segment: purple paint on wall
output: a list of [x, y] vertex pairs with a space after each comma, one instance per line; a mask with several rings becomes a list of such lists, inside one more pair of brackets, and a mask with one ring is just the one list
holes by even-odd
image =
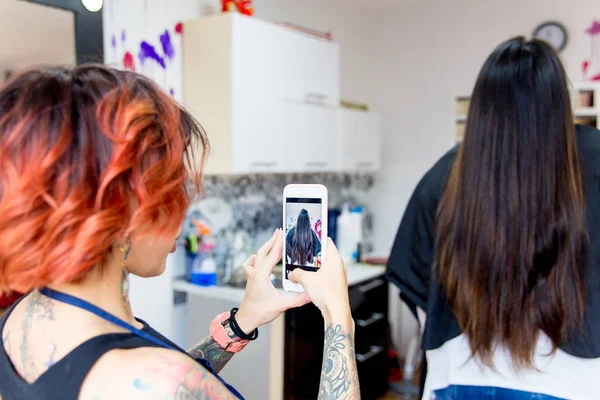
[[111, 43], [113, 48], [116, 48], [117, 42], [116, 37], [113, 33], [111, 40]]
[[142, 41], [140, 45], [140, 51], [138, 55], [141, 64], [143, 65], [147, 59], [151, 59], [155, 61], [164, 69], [166, 69], [165, 59], [159, 55], [154, 47], [146, 41]]
[[175, 92], [173, 88], [171, 88], [170, 91], [169, 90], [171, 96], [174, 96]]
[[126, 32], [124, 28], [121, 33], [121, 41], [124, 43], [126, 40]]
[[600, 22], [595, 20], [587, 30], [586, 28], [586, 33], [591, 35], [594, 36], [600, 34]]
[[175, 54], [175, 51], [173, 45], [171, 41], [171, 38], [168, 30], [164, 30], [166, 31], [164, 33], [160, 35], [160, 40], [164, 54], [169, 60], [172, 60]]

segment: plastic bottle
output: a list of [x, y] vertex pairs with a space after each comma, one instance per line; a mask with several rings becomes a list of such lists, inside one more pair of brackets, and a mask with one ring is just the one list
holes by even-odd
[[202, 286], [212, 286], [216, 285], [217, 280], [216, 263], [213, 257], [212, 252], [215, 246], [214, 242], [207, 242], [202, 247], [202, 252], [195, 258], [192, 266], [191, 279], [191, 283], [193, 283]]
[[355, 250], [352, 237], [350, 209], [347, 204], [342, 207], [342, 211], [337, 220], [337, 244], [338, 250], [344, 262], [348, 264], [353, 261], [352, 257]]
[[350, 211], [350, 225], [349, 230], [351, 238], [351, 245], [353, 249], [352, 256], [353, 261], [360, 262], [360, 256], [359, 247], [362, 242], [363, 238], [363, 207], [356, 207]]

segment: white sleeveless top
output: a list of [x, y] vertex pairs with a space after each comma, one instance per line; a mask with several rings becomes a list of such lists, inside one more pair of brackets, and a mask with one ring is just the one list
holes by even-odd
[[434, 390], [445, 388], [452, 385], [491, 386], [542, 394], [576, 400], [600, 400], [600, 358], [588, 359], [574, 357], [559, 349], [551, 356], [552, 345], [550, 339], [541, 332], [535, 352], [534, 364], [538, 370], [530, 369], [514, 371], [510, 355], [505, 348], [499, 346], [493, 355], [494, 371], [472, 357], [467, 337], [463, 334], [444, 343], [440, 348], [426, 351], [427, 371], [423, 400], [435, 399]]

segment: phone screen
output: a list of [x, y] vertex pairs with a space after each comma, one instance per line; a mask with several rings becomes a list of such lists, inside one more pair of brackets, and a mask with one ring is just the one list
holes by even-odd
[[285, 248], [286, 278], [290, 272], [297, 268], [314, 272], [318, 270], [322, 263], [322, 251], [321, 247], [322, 235], [322, 198], [301, 198], [287, 197], [285, 207], [286, 212], [285, 225]]

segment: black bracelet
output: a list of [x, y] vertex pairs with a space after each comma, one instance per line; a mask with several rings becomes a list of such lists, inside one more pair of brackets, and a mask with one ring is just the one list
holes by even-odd
[[232, 330], [235, 335], [241, 339], [246, 340], [252, 341], [258, 339], [258, 329], [256, 329], [249, 335], [244, 332], [239, 326], [235, 318], [235, 314], [238, 312], [239, 308], [236, 307], [231, 310], [230, 314], [229, 323]]

